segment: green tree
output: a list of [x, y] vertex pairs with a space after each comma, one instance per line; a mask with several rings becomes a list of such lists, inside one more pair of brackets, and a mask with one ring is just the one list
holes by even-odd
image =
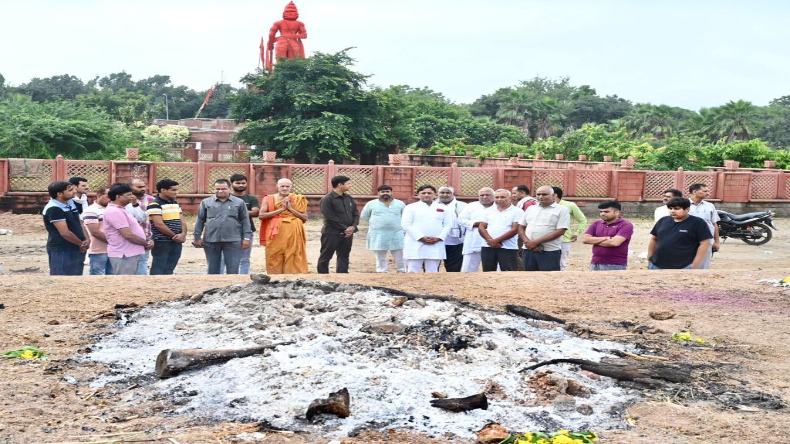
[[365, 154], [373, 152], [388, 140], [383, 123], [382, 107], [375, 94], [364, 89], [367, 77], [348, 68], [353, 62], [345, 50], [334, 54], [317, 53], [309, 58], [301, 59], [283, 60], [272, 73], [247, 76], [244, 80], [249, 86], [249, 90], [240, 92], [233, 106], [232, 115], [238, 121], [250, 122], [236, 135], [237, 140], [258, 146], [258, 153], [264, 148], [278, 152], [285, 156], [316, 163], [320, 160], [354, 158], [354, 153]]
[[74, 159], [102, 158], [115, 149], [112, 138], [116, 130], [115, 125], [107, 115], [96, 110], [65, 101], [39, 103], [32, 101], [29, 96], [17, 94], [0, 101], [0, 157], [43, 158], [52, 158], [59, 154]]
[[755, 136], [764, 141], [772, 147], [779, 149], [785, 149], [790, 147], [790, 96], [784, 96], [770, 101], [769, 106], [761, 108], [758, 112], [758, 120], [760, 123], [756, 131]]
[[499, 104], [499, 108], [494, 116], [503, 124], [516, 126], [520, 128], [522, 133], [526, 137], [530, 137], [534, 118], [534, 114], [529, 111], [536, 100], [534, 94], [521, 90], [513, 90], [505, 97], [503, 97]]
[[572, 103], [566, 107], [565, 113], [566, 119], [565, 123], [566, 127], [575, 128], [580, 128], [585, 124], [599, 124], [622, 118], [630, 112], [632, 105], [629, 101], [615, 96], [600, 97], [596, 95], [582, 95], [584, 96], [575, 97]]
[[537, 121], [537, 127], [536, 138], [541, 139], [549, 137], [560, 129], [564, 118], [561, 105], [557, 99], [550, 97], [543, 97], [538, 101], [533, 103], [531, 107], [532, 111], [536, 117]]
[[72, 75], [66, 74], [47, 78], [33, 78], [27, 83], [23, 84], [18, 87], [18, 91], [31, 97], [34, 101], [41, 102], [68, 100], [73, 100], [79, 95], [87, 93], [89, 89], [80, 79]]
[[698, 116], [691, 120], [690, 131], [697, 135], [708, 137], [711, 141], [715, 142], [723, 139], [727, 142], [749, 140], [756, 131], [759, 117], [758, 109], [748, 101], [738, 100], [737, 102], [731, 101], [722, 106], [705, 109], [701, 109]]
[[144, 122], [150, 122], [154, 116], [149, 97], [141, 93], [124, 89], [115, 90], [107, 89], [98, 90], [94, 89], [88, 93], [78, 96], [76, 102], [82, 105], [98, 108], [104, 111], [114, 118], [127, 124], [139, 121]]
[[107, 76], [98, 79], [95, 83], [103, 90], [120, 91], [120, 90], [135, 91], [136, 89], [136, 84], [132, 79], [132, 75], [124, 71], [117, 73], [112, 73]]
[[713, 115], [714, 131], [718, 139], [725, 138], [728, 142], [749, 140], [754, 132], [757, 116], [757, 109], [751, 102], [739, 100], [737, 102], [731, 101], [719, 107], [712, 109]]
[[676, 131], [677, 125], [673, 116], [673, 112], [672, 108], [666, 105], [638, 104], [633, 107], [630, 113], [621, 119], [620, 122], [627, 130], [632, 137], [652, 136], [660, 140], [670, 136]]
[[753, 139], [746, 141], [736, 141], [729, 143], [722, 137], [717, 144], [706, 147], [706, 162], [712, 165], [723, 165], [723, 160], [736, 160], [740, 162], [741, 167], [752, 168], [763, 168], [765, 160], [774, 160], [777, 156], [777, 151], [772, 149], [764, 142], [758, 139]]
[[495, 119], [500, 109], [500, 104], [508, 99], [511, 93], [516, 90], [511, 87], [506, 88], [501, 88], [489, 95], [483, 95], [467, 107], [473, 116], [480, 117], [485, 117]]

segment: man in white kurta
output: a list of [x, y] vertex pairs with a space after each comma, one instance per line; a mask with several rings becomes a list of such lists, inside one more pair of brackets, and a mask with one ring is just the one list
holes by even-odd
[[392, 197], [392, 187], [388, 185], [381, 185], [378, 189], [379, 198], [367, 203], [363, 209], [360, 216], [363, 220], [369, 221], [369, 228], [366, 241], [366, 248], [374, 252], [376, 260], [376, 272], [385, 274], [388, 270], [388, 263], [387, 252], [389, 251], [393, 258], [397, 272], [402, 273], [407, 271], [403, 257], [404, 232], [401, 224], [401, 219], [405, 206], [403, 202]]
[[454, 213], [455, 219], [453, 226], [448, 235], [444, 240], [446, 255], [444, 262], [444, 267], [447, 272], [460, 272], [462, 267], [462, 255], [464, 239], [464, 229], [459, 224], [457, 220], [459, 214], [467, 204], [456, 199], [454, 193], [454, 188], [446, 185], [438, 188], [438, 197], [436, 204], [442, 207], [446, 210]]
[[463, 244], [463, 258], [461, 272], [475, 272], [479, 271], [481, 260], [481, 248], [483, 240], [478, 231], [479, 223], [484, 220], [484, 214], [486, 210], [492, 207], [494, 200], [494, 190], [491, 188], [481, 188], [478, 193], [479, 202], [472, 202], [465, 206], [458, 217], [458, 222], [465, 230], [465, 236]]
[[408, 272], [413, 273], [419, 273], [424, 268], [426, 273], [437, 273], [442, 260], [446, 257], [444, 241], [453, 225], [455, 218], [453, 213], [441, 207], [434, 202], [437, 195], [436, 188], [431, 185], [422, 185], [417, 191], [420, 201], [407, 205], [403, 213], [401, 225], [405, 232], [403, 257], [407, 260]]

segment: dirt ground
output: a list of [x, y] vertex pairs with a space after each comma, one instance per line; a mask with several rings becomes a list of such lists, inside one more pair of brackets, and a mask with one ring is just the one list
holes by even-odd
[[[779, 230], [770, 243], [757, 248], [730, 239], [714, 259], [713, 269], [705, 271], [645, 271], [646, 263], [638, 254], [646, 250], [650, 221], [637, 220], [628, 272], [585, 272], [590, 255], [588, 246], [574, 244], [570, 271], [563, 273], [517, 273], [409, 275], [373, 274], [373, 257], [364, 249], [363, 230], [352, 249], [351, 274], [322, 276], [325, 280], [386, 286], [412, 292], [451, 295], [496, 308], [514, 302], [566, 319], [591, 337], [641, 344], [645, 354], [702, 365], [708, 370], [696, 374], [732, 388], [732, 393], [720, 394], [727, 402], [692, 393], [647, 393], [645, 400], [630, 407], [624, 415], [627, 429], [602, 431], [602, 442], [633, 443], [786, 442], [787, 410], [762, 409], [744, 396], [748, 389], [790, 400], [790, 332], [786, 321], [790, 308], [790, 290], [757, 283], [759, 279], [780, 278], [790, 275], [790, 220], [778, 220]], [[50, 277], [47, 273], [44, 232], [40, 216], [0, 214], [0, 228], [13, 230], [13, 236], [0, 236], [0, 305], [0, 352], [32, 344], [51, 353], [50, 361], [0, 360], [0, 442], [22, 443], [105, 442], [237, 442], [239, 433], [257, 431], [255, 424], [210, 424], [200, 418], [175, 417], [149, 406], [131, 406], [123, 400], [134, 386], [94, 391], [89, 388], [90, 379], [107, 370], [80, 358], [98, 336], [114, 331], [114, 307], [118, 304], [143, 306], [152, 302], [177, 298], [220, 286], [250, 281], [247, 276], [206, 276], [203, 252], [187, 246], [175, 277], [123, 277], [108, 276]], [[366, 434], [343, 442], [449, 442], [446, 437], [415, 436], [405, 431]], [[263, 442], [328, 442], [319, 438], [263, 430]], [[319, 221], [308, 223], [310, 270], [314, 269], [318, 253]], [[672, 333], [686, 330], [707, 340], [705, 346], [688, 346], [670, 340]], [[258, 247], [253, 252], [253, 272], [264, 272], [264, 250]], [[673, 311], [677, 316], [660, 322], [648, 316], [652, 311]], [[314, 274], [287, 277], [319, 278]]]

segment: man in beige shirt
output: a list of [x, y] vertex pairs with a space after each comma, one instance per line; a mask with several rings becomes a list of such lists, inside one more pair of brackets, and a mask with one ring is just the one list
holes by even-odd
[[549, 186], [542, 186], [535, 192], [539, 204], [528, 207], [523, 217], [519, 223], [519, 236], [524, 244], [522, 256], [525, 271], [560, 271], [561, 247], [561, 238], [570, 225], [570, 214], [567, 208], [556, 203], [553, 189]]

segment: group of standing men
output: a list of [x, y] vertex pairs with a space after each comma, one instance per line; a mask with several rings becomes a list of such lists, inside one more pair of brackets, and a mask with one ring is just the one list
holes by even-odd
[[90, 274], [94, 275], [111, 274], [149, 274], [149, 255], [151, 259], [150, 274], [172, 274], [181, 255], [181, 248], [186, 239], [187, 229], [180, 207], [175, 199], [178, 192], [178, 182], [166, 179], [157, 182], [158, 197], [146, 194], [146, 183], [138, 178], [128, 183], [116, 183], [109, 187], [98, 187], [93, 204], [88, 205], [87, 193], [90, 189], [86, 178], [73, 177], [68, 182], [60, 181], [49, 184], [48, 191], [51, 199], [43, 210], [44, 225], [48, 232], [47, 250], [51, 275], [82, 275], [87, 254]]
[[[418, 201], [408, 205], [392, 197], [392, 187], [384, 184], [378, 188], [378, 199], [367, 203], [359, 215], [353, 200], [346, 192], [350, 187], [350, 178], [340, 176], [332, 179], [334, 190], [322, 199], [321, 206], [324, 222], [322, 234], [322, 252], [318, 267], [319, 273], [326, 273], [329, 260], [336, 251], [338, 256], [338, 272], [347, 272], [352, 237], [360, 218], [370, 222], [366, 245], [375, 255], [377, 272], [388, 272], [388, 251], [392, 256], [397, 272], [438, 272], [443, 262], [446, 272], [464, 272], [485, 271], [558, 271], [566, 268], [570, 247], [587, 224], [586, 218], [575, 204], [562, 200], [562, 189], [545, 186], [537, 189], [537, 199], [530, 196], [528, 186], [520, 185], [511, 190], [484, 188], [478, 192], [478, 201], [467, 204], [456, 199], [454, 189], [448, 186], [423, 185], [417, 189]], [[571, 230], [571, 217], [576, 221], [575, 229]], [[334, 248], [335, 243], [343, 248]]]
[[[348, 273], [350, 252], [360, 219], [369, 221], [366, 248], [374, 252], [377, 272], [388, 272], [390, 253], [397, 272], [438, 272], [443, 261], [446, 272], [504, 271], [559, 271], [567, 269], [570, 246], [583, 233], [583, 243], [592, 245], [591, 270], [626, 270], [629, 244], [634, 226], [621, 217], [621, 205], [615, 200], [598, 204], [600, 218], [588, 227], [587, 220], [576, 204], [562, 199], [563, 193], [559, 187], [540, 186], [532, 198], [528, 186], [520, 185], [511, 190], [484, 188], [478, 191], [478, 200], [467, 204], [456, 199], [453, 187], [426, 185], [417, 188], [418, 201], [408, 205], [392, 196], [393, 188], [385, 184], [378, 188], [378, 199], [368, 202], [360, 214], [350, 194], [351, 178], [339, 175], [331, 179], [333, 190], [321, 199], [320, 207], [323, 218], [317, 273], [328, 273], [330, 260], [336, 255], [336, 272]], [[150, 274], [174, 274], [188, 230], [177, 199], [178, 183], [165, 178], [156, 184], [157, 198], [147, 194], [145, 181], [138, 179], [97, 189], [94, 204], [88, 205], [88, 184], [85, 178], [75, 177], [68, 182], [54, 182], [48, 187], [51, 199], [42, 212], [49, 235], [47, 248], [52, 275], [81, 275], [88, 254], [91, 274], [148, 274], [151, 255]], [[279, 179], [276, 193], [263, 196], [261, 201], [247, 192], [247, 177], [237, 173], [229, 179], [218, 179], [214, 184], [214, 195], [200, 202], [195, 226], [193, 246], [204, 249], [210, 274], [249, 273], [256, 216], [261, 220], [260, 244], [266, 247], [266, 271], [271, 274], [299, 274], [308, 272], [304, 223], [307, 219], [307, 197], [293, 193], [290, 179]], [[716, 207], [703, 199], [710, 193], [704, 184], [691, 185], [689, 201], [677, 189], [666, 190], [663, 206], [658, 208], [648, 250], [649, 268], [709, 268], [711, 255], [719, 249]]]
[[[511, 190], [484, 188], [478, 192], [478, 201], [467, 204], [455, 199], [453, 187], [424, 185], [417, 189], [418, 201], [408, 205], [392, 197], [392, 187], [384, 184], [378, 188], [378, 199], [367, 203], [359, 216], [351, 197], [347, 194], [350, 178], [340, 176], [333, 179], [334, 190], [322, 199], [321, 206], [324, 222], [319, 273], [326, 273], [333, 253], [338, 253], [338, 272], [347, 272], [351, 240], [360, 218], [370, 221], [366, 247], [375, 254], [377, 272], [388, 272], [388, 251], [392, 256], [397, 272], [438, 272], [443, 261], [446, 272], [492, 271], [563, 271], [567, 269], [571, 246], [583, 234], [582, 243], [592, 245], [591, 271], [627, 270], [630, 241], [633, 235], [633, 224], [621, 217], [622, 207], [618, 201], [605, 201], [598, 205], [600, 219], [587, 226], [587, 219], [576, 204], [563, 199], [563, 190], [558, 187], [543, 186], [538, 188], [533, 199], [527, 186], [519, 185]], [[656, 209], [656, 223], [651, 232], [648, 255], [649, 269], [709, 268], [712, 255], [719, 249], [718, 216], [715, 206], [703, 199], [709, 196], [709, 188], [703, 184], [692, 184], [689, 189], [690, 199], [683, 198], [680, 191], [672, 189], [665, 193], [664, 205]]]

